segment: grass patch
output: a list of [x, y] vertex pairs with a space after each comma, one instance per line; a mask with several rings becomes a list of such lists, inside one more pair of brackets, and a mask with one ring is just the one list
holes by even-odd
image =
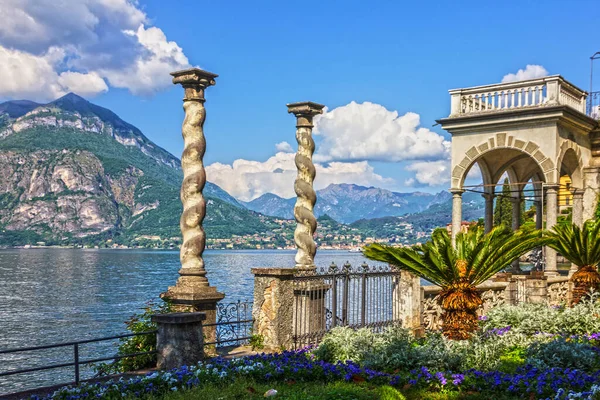
[[224, 385], [211, 384], [180, 392], [173, 392], [155, 399], [168, 400], [207, 399], [220, 400], [255, 399], [264, 398], [264, 394], [271, 389], [277, 390], [277, 394], [271, 398], [275, 400], [281, 399], [292, 400], [314, 400], [321, 399], [344, 400], [403, 400], [407, 399], [399, 391], [389, 386], [377, 386], [364, 383], [356, 383], [338, 382], [325, 384], [321, 382], [296, 382], [292, 381], [284, 382], [261, 383], [245, 379], [236, 379], [235, 382]]
[[[264, 394], [270, 389], [274, 389], [278, 392], [272, 399], [301, 400], [316, 400], [321, 399], [344, 400], [462, 400], [488, 400], [492, 398], [489, 392], [485, 394], [473, 392], [456, 392], [446, 393], [409, 389], [402, 393], [395, 388], [387, 385], [382, 386], [371, 384], [367, 382], [336, 382], [332, 383], [312, 382], [296, 382], [292, 381], [282, 382], [263, 383], [247, 379], [240, 378], [226, 385], [207, 384], [190, 390], [173, 392], [161, 397], [156, 397], [152, 399], [169, 400], [210, 399], [219, 400], [257, 399], [264, 398]], [[493, 393], [493, 400], [513, 400], [520, 398], [517, 396], [500, 393]]]

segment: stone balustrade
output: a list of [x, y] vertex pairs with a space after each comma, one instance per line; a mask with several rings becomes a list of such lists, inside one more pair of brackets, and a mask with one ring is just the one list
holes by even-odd
[[[488, 281], [478, 286], [483, 300], [483, 306], [479, 311], [480, 316], [487, 314], [492, 308], [506, 304], [513, 305], [525, 302], [547, 304], [553, 306], [563, 305], [569, 303], [569, 278], [565, 276], [548, 277], [544, 276], [509, 276], [500, 281]], [[440, 330], [442, 326], [442, 310], [438, 303], [438, 298], [441, 288], [433, 285], [421, 286], [418, 278], [406, 272], [402, 272], [401, 288], [398, 292], [399, 301], [402, 305], [399, 311], [403, 322], [403, 326], [416, 330]], [[420, 296], [415, 294], [420, 290]]]
[[495, 84], [468, 88], [450, 90], [451, 100], [451, 112], [450, 117], [456, 117], [475, 113], [501, 111], [528, 108], [563, 105], [568, 106], [582, 113], [586, 114], [586, 98], [587, 94], [558, 75], [541, 78], [516, 82]]

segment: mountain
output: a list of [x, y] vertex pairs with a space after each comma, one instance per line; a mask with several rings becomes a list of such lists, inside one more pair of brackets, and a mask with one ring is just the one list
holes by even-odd
[[[390, 216], [400, 216], [427, 210], [431, 205], [448, 203], [452, 197], [450, 193], [444, 191], [434, 194], [419, 192], [401, 193], [373, 187], [365, 187], [352, 184], [332, 184], [325, 188], [317, 191], [317, 202], [315, 206], [315, 215], [321, 216], [326, 214], [339, 222], [350, 223], [362, 219], [380, 218]], [[295, 203], [295, 198], [285, 199], [273, 194], [267, 193], [249, 202], [243, 203], [248, 209], [267, 215], [285, 218], [293, 218], [293, 207]]]
[[[95, 244], [108, 242], [128, 244], [146, 240], [166, 240], [175, 245], [179, 239], [179, 218], [182, 207], [178, 196], [182, 177], [179, 159], [150, 141], [138, 128], [124, 121], [113, 112], [73, 94], [69, 94], [49, 103], [41, 104], [28, 101], [11, 101], [0, 104], [0, 245], [14, 245], [39, 242], [50, 244]], [[251, 233], [267, 232], [273, 225], [270, 218], [249, 210], [213, 183], [207, 183], [205, 190], [208, 208], [205, 224], [210, 237], [226, 237]]]
[[[401, 216], [390, 216], [372, 219], [362, 219], [354, 222], [349, 225], [351, 228], [355, 228], [364, 234], [371, 237], [382, 237], [386, 238], [398, 236], [404, 238], [412, 238], [407, 244], [420, 240], [424, 241], [428, 236], [419, 237], [418, 233], [429, 233], [434, 229], [440, 227], [444, 227], [451, 223], [452, 207], [452, 196], [447, 192], [442, 193], [448, 193], [449, 196], [441, 195], [437, 203], [431, 203], [429, 207], [425, 210], [420, 212]], [[465, 192], [463, 195], [463, 201], [462, 214], [463, 220], [470, 221], [476, 221], [484, 216], [485, 203], [480, 195], [472, 192]]]
[[285, 199], [277, 195], [270, 193], [266, 193], [249, 202], [243, 202], [244, 206], [249, 209], [266, 215], [288, 219], [293, 219], [293, 209], [296, 199], [296, 198]]

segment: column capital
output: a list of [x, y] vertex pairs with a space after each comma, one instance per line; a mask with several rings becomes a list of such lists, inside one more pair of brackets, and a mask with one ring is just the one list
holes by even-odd
[[558, 191], [560, 187], [560, 185], [558, 184], [546, 184], [548, 185], [543, 185], [543, 188], [547, 190], [545, 191]]
[[454, 188], [452, 189], [449, 190], [449, 191], [454, 197], [458, 196], [462, 196], [462, 195], [465, 191], [464, 189]]
[[216, 84], [215, 78], [219, 75], [197, 68], [188, 69], [172, 72], [173, 80], [172, 79], [173, 84], [180, 84], [184, 87], [185, 91], [184, 101], [198, 101], [205, 102], [204, 94], [204, 90], [208, 87]]
[[323, 114], [324, 105], [313, 102], [308, 101], [306, 102], [301, 102], [291, 103], [287, 104], [288, 112], [294, 114], [297, 119], [297, 127], [308, 127], [312, 128], [313, 126], [312, 120], [315, 115]]

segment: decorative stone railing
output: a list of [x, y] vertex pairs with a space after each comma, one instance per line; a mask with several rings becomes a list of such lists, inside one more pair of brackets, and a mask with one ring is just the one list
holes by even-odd
[[450, 90], [451, 100], [451, 112], [450, 117], [456, 117], [474, 113], [489, 112], [495, 112], [518, 109], [562, 105], [568, 106], [584, 114], [586, 113], [586, 99], [587, 93], [573, 85], [559, 75], [542, 78], [508, 83], [504, 83], [467, 88]]
[[[422, 301], [421, 305], [422, 315], [422, 327], [426, 330], [440, 330], [442, 325], [441, 314], [442, 316], [442, 310], [438, 303], [438, 299], [441, 288], [437, 286], [422, 286]], [[484, 303], [482, 309], [480, 309], [479, 314], [484, 315], [492, 308], [505, 304], [510, 304], [512, 296], [511, 292], [511, 287], [509, 282], [487, 282], [477, 287], [479, 288]]]
[[[547, 277], [538, 278], [526, 276], [519, 276], [500, 282], [486, 282], [478, 287], [484, 302], [482, 307], [479, 311], [479, 315], [485, 315], [493, 308], [504, 304], [533, 303], [540, 303], [555, 306], [567, 304], [569, 300], [569, 278], [561, 276], [547, 278]], [[409, 323], [404, 326], [415, 328], [421, 328], [425, 330], [440, 330], [442, 325], [442, 310], [438, 303], [438, 299], [441, 287], [430, 285], [432, 286], [420, 286], [420, 304], [416, 307], [415, 312], [420, 314], [420, 318], [414, 319], [412, 323], [405, 319]], [[404, 278], [404, 285], [410, 283], [408, 279]]]

